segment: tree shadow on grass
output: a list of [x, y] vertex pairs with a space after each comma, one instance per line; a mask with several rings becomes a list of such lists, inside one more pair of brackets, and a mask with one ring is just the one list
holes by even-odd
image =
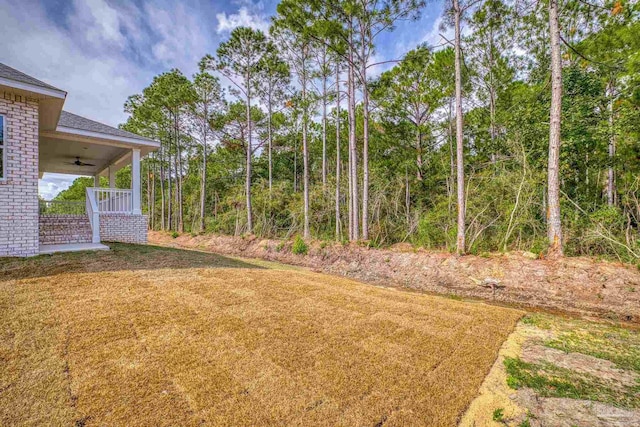
[[136, 270], [153, 270], [166, 268], [175, 269], [206, 268], [239, 268], [264, 269], [265, 267], [252, 263], [215, 254], [157, 246], [116, 243], [109, 243], [110, 251], [88, 251], [42, 255], [30, 258], [0, 258], [0, 282], [11, 280], [16, 280], [49, 276], [74, 272], [81, 273]]

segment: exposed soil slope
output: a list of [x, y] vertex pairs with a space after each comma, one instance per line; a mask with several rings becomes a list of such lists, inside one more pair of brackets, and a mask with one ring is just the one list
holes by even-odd
[[321, 272], [340, 275], [386, 286], [401, 286], [425, 291], [519, 304], [525, 306], [600, 317], [629, 322], [640, 322], [640, 272], [637, 268], [618, 263], [582, 258], [567, 258], [559, 260], [531, 259], [531, 254], [512, 253], [491, 255], [486, 257], [472, 256], [457, 257], [451, 254], [412, 249], [409, 245], [399, 245], [389, 250], [372, 249], [356, 245], [348, 245], [313, 243], [307, 255], [296, 255], [291, 252], [291, 243], [274, 240], [261, 240], [253, 237], [239, 238], [216, 235], [182, 235], [174, 239], [166, 233], [150, 232], [149, 237], [151, 243], [203, 250], [226, 254], [277, 261], [308, 267]]

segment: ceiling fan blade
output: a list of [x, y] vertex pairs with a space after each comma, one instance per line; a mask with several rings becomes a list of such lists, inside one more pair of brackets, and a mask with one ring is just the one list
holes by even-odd
[[95, 164], [91, 164], [82, 162], [82, 166], [91, 166], [89, 167], [97, 166]]

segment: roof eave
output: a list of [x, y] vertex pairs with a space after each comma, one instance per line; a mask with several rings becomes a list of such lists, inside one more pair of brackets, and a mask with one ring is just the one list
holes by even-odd
[[144, 139], [126, 137], [91, 131], [84, 130], [62, 126], [57, 126], [56, 131], [57, 132], [85, 137], [124, 143], [130, 145], [134, 145], [154, 148], [160, 148], [160, 142]]
[[36, 99], [51, 98], [56, 98], [64, 100], [66, 98], [67, 92], [61, 90], [49, 88], [27, 83], [21, 82], [6, 78], [0, 77], [0, 85], [11, 89], [23, 92], [27, 95]]

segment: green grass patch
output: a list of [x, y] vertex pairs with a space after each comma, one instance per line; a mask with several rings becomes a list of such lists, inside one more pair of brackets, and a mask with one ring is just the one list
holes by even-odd
[[504, 409], [502, 408], [498, 408], [494, 410], [492, 416], [493, 421], [499, 422], [503, 422], [504, 420]]
[[534, 326], [538, 328], [547, 330], [551, 329], [552, 321], [550, 317], [546, 315], [534, 313], [530, 313], [523, 317], [521, 320], [522, 323], [527, 325]]
[[507, 383], [511, 388], [516, 389], [525, 387], [533, 389], [537, 394], [543, 397], [557, 397], [590, 400], [630, 408], [640, 408], [640, 386], [630, 387], [619, 386], [614, 388], [611, 384], [591, 375], [578, 373], [569, 369], [561, 368], [549, 363], [529, 363], [517, 358], [506, 358], [504, 362], [507, 374]]
[[522, 324], [533, 326], [540, 329], [553, 331], [553, 337], [542, 342], [543, 345], [569, 353], [579, 353], [610, 361], [615, 364], [618, 368], [640, 372], [640, 331], [619, 326], [614, 324], [566, 318], [539, 313], [531, 313], [521, 319]]
[[610, 361], [620, 368], [640, 372], [640, 334], [635, 331], [612, 326], [593, 329], [578, 329], [568, 332], [563, 332], [556, 338], [546, 341], [544, 344], [548, 347], [554, 348], [568, 353], [573, 352], [585, 354]]
[[571, 330], [560, 332], [557, 337], [544, 342], [545, 346], [557, 349], [566, 352], [575, 352], [584, 354], [610, 361], [620, 368], [640, 372], [640, 335], [637, 331], [610, 325], [589, 323], [588, 327], [579, 323]]

